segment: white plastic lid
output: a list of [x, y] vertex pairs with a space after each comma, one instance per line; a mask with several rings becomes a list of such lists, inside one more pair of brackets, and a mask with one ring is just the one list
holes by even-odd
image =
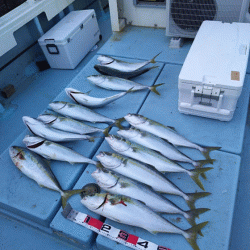
[[45, 40], [49, 40], [49, 43], [54, 43], [56, 44], [65, 42], [67, 39], [71, 37], [71, 35], [75, 33], [85, 21], [95, 14], [94, 10], [84, 10], [80, 11], [73, 11], [71, 12], [41, 37], [38, 39], [39, 45], [47, 41]]

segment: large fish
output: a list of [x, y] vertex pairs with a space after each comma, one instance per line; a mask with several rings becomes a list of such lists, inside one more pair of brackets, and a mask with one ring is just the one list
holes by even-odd
[[120, 122], [125, 119], [117, 119], [117, 120], [106, 117], [88, 108], [81, 105], [60, 101], [56, 101], [49, 104], [49, 107], [54, 111], [65, 116], [67, 116], [72, 118], [78, 120], [86, 121], [94, 123], [101, 123], [116, 124], [119, 128], [120, 126]]
[[163, 85], [164, 83], [159, 84], [152, 86], [148, 86], [132, 81], [117, 77], [100, 75], [91, 75], [93, 76], [88, 76], [87, 79], [92, 83], [102, 88], [109, 89], [109, 90], [128, 91], [131, 89], [132, 92], [141, 90], [148, 89], [152, 91], [158, 95], [160, 95], [160, 93], [155, 89], [159, 86]]
[[139, 62], [133, 63], [120, 60], [109, 56], [103, 55], [98, 56], [97, 60], [99, 61], [101, 65], [104, 65], [109, 68], [118, 70], [122, 72], [132, 72], [136, 70], [138, 70], [147, 65], [151, 63], [156, 63], [155, 58], [161, 53], [159, 53], [151, 59], [143, 62]]
[[172, 160], [176, 161], [189, 163], [193, 165], [193, 166], [197, 168], [201, 167], [206, 164], [211, 163], [212, 165], [215, 160], [212, 159], [200, 160], [197, 161], [193, 160], [181, 152], [175, 147], [171, 144], [164, 140], [159, 137], [145, 131], [141, 131], [138, 129], [131, 127], [133, 128], [127, 129], [129, 130], [125, 129], [117, 131], [117, 134], [123, 137], [132, 142], [134, 142], [143, 146], [159, 152], [166, 157]]
[[73, 133], [82, 134], [87, 134], [97, 132], [103, 132], [103, 134], [105, 130], [92, 126], [88, 125], [84, 123], [68, 117], [57, 116], [57, 115], [46, 113], [48, 114], [45, 114], [39, 115], [37, 119], [48, 125], [53, 128]]
[[121, 71], [116, 69], [110, 68], [105, 65], [95, 65], [94, 67], [96, 71], [97, 71], [101, 74], [111, 76], [118, 77], [126, 79], [128, 79], [139, 76], [155, 68], [158, 68], [158, 66], [155, 66], [144, 68], [139, 69], [131, 72]]
[[118, 94], [111, 96], [103, 98], [97, 98], [89, 96], [87, 93], [83, 93], [75, 89], [71, 88], [66, 88], [65, 91], [68, 96], [74, 101], [78, 104], [92, 108], [97, 108], [102, 107], [122, 97], [131, 91], [122, 92]]
[[204, 186], [199, 179], [199, 175], [213, 168], [201, 168], [193, 170], [188, 170], [184, 168], [180, 165], [172, 161], [158, 153], [152, 150], [139, 145], [140, 144], [132, 143], [127, 140], [117, 136], [113, 135], [108, 135], [105, 139], [113, 150], [123, 155], [137, 160], [144, 163], [149, 164], [155, 167], [158, 171], [162, 172], [187, 173], [199, 187], [204, 190]]
[[42, 138], [33, 136], [26, 136], [23, 140], [24, 143], [28, 149], [40, 155], [49, 160], [65, 161], [71, 163], [71, 164], [76, 163], [87, 163], [95, 165], [97, 164], [96, 161], [90, 160], [92, 159], [87, 158], [80, 154], [68, 148], [56, 143], [49, 141], [46, 140]]
[[13, 162], [18, 169], [24, 174], [38, 183], [41, 187], [45, 187], [52, 190], [59, 192], [61, 194], [62, 202], [63, 209], [66, 205], [68, 198], [75, 194], [83, 192], [83, 190], [70, 190], [66, 191], [62, 189], [59, 183], [54, 175], [51, 170], [47, 162], [42, 159], [41, 157], [25, 148], [20, 147], [16, 146], [9, 147], [9, 154]]
[[218, 150], [222, 147], [203, 147], [190, 141], [181, 135], [177, 133], [175, 129], [171, 127], [168, 127], [162, 124], [155, 121], [149, 119], [141, 115], [133, 114], [128, 114], [123, 118], [133, 126], [141, 130], [146, 131], [162, 138], [166, 140], [172, 144], [176, 146], [179, 146], [193, 148], [198, 150], [207, 158], [205, 159], [210, 159], [209, 153], [214, 150]]
[[112, 220], [120, 223], [138, 227], [142, 228], [152, 233], [168, 233], [179, 234], [185, 237], [194, 250], [200, 250], [196, 242], [197, 234], [208, 222], [204, 222], [197, 225], [187, 230], [183, 230], [176, 226], [171, 223], [156, 213], [141, 202], [134, 199], [119, 195], [113, 195], [106, 193], [94, 193], [87, 195], [81, 194], [81, 203], [85, 206], [90, 210], [96, 213], [108, 218]]
[[32, 133], [36, 135], [44, 138], [51, 141], [62, 142], [69, 141], [82, 140], [86, 140], [93, 141], [94, 139], [95, 138], [88, 135], [84, 135], [72, 133], [56, 129], [53, 128], [36, 119], [26, 116], [25, 115], [22, 119], [25, 124]]
[[100, 152], [96, 157], [105, 168], [110, 169], [122, 175], [138, 181], [142, 183], [146, 184], [152, 187], [155, 191], [168, 194], [177, 195], [183, 197], [186, 202], [191, 209], [195, 208], [194, 204], [196, 200], [210, 195], [210, 193], [206, 192], [190, 193], [186, 194], [177, 187], [172, 183], [162, 174], [154, 168], [147, 165], [142, 164], [137, 161], [121, 156], [117, 154], [105, 152]]
[[140, 200], [156, 212], [162, 213], [179, 214], [183, 215], [192, 226], [195, 225], [195, 218], [201, 214], [211, 209], [202, 209], [204, 208], [188, 211], [184, 211], [178, 207], [170, 201], [154, 191], [153, 189], [146, 185], [125, 177], [105, 168], [101, 166], [98, 166], [96, 171], [91, 174], [94, 178], [99, 186], [104, 190], [110, 193], [124, 195], [134, 199]]

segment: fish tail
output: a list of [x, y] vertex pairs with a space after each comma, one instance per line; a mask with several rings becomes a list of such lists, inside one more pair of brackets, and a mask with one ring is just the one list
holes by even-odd
[[78, 189], [76, 190], [69, 190], [63, 191], [61, 195], [62, 199], [62, 208], [64, 209], [67, 203], [67, 200], [72, 196], [76, 194], [78, 194], [84, 191], [82, 189]]
[[110, 128], [114, 125], [113, 124], [109, 126], [102, 131], [106, 138], [108, 136]]
[[212, 164], [217, 160], [213, 159], [207, 159], [203, 160], [193, 161], [192, 163], [195, 168], [200, 168], [207, 164]]
[[89, 137], [88, 140], [90, 142], [94, 142], [96, 137]]
[[197, 200], [201, 198], [203, 198], [210, 195], [212, 193], [206, 192], [199, 192], [195, 193], [189, 193], [187, 194], [188, 198], [189, 199], [185, 199], [187, 204], [190, 208], [191, 209], [195, 209], [195, 205], [194, 205]]
[[189, 170], [190, 176], [195, 183], [203, 190], [205, 190], [203, 185], [199, 178], [200, 175], [204, 175], [204, 173], [214, 168], [210, 167], [206, 167], [208, 168], [198, 168], [193, 170]]
[[150, 90], [158, 95], [160, 95], [160, 93], [155, 89], [158, 87], [166, 83], [162, 83], [160, 84], [155, 85], [151, 87], [150, 86]]
[[192, 247], [195, 250], [200, 250], [199, 246], [198, 246], [196, 241], [197, 239], [197, 233], [199, 233], [203, 227], [204, 228], [208, 223], [208, 221], [207, 221], [205, 222], [204, 222], [194, 226], [187, 230], [184, 230], [183, 235]]
[[203, 150], [201, 152], [204, 156], [206, 159], [211, 159], [209, 153], [210, 155], [210, 152], [215, 150], [219, 150], [222, 148], [220, 147], [203, 147]]
[[116, 119], [114, 124], [120, 129], [124, 129], [124, 128], [121, 124], [124, 120], [125, 122], [125, 118], [121, 117], [123, 118]]
[[150, 60], [150, 63], [156, 63], [155, 59], [158, 55], [162, 53], [161, 51], [160, 53], [159, 53]]
[[[196, 225], [195, 220], [197, 218], [199, 218], [199, 215], [204, 213], [208, 211], [210, 211], [210, 209], [206, 208], [200, 208], [198, 209], [194, 209], [187, 211], [186, 210], [184, 214], [183, 214], [184, 216], [191, 226], [195, 226]], [[200, 231], [200, 233], [199, 234], [203, 236]]]

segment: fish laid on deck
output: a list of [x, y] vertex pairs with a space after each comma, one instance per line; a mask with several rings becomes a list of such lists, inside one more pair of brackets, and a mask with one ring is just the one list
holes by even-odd
[[124, 96], [132, 90], [130, 90], [111, 96], [104, 98], [97, 98], [89, 96], [87, 93], [83, 93], [75, 89], [71, 88], [66, 88], [65, 91], [68, 96], [74, 101], [78, 104], [92, 108], [97, 108], [102, 107], [117, 100], [118, 99]]
[[93, 126], [88, 125], [84, 123], [68, 117], [59, 116], [52, 114], [46, 113], [48, 114], [45, 114], [39, 115], [37, 119], [48, 125], [53, 128], [73, 133], [82, 134], [87, 134], [97, 132], [104, 132], [104, 130]]
[[61, 142], [70, 141], [81, 140], [85, 140], [94, 141], [94, 137], [87, 135], [76, 134], [56, 129], [53, 128], [36, 119], [26, 116], [25, 115], [22, 119], [25, 124], [32, 133], [36, 135], [44, 138], [51, 141]]
[[129, 141], [118, 136], [112, 135], [108, 135], [105, 139], [113, 150], [123, 155], [134, 159], [154, 167], [159, 171], [162, 172], [185, 173], [188, 174], [199, 187], [204, 190], [204, 186], [199, 179], [199, 175], [207, 171], [213, 168], [198, 168], [194, 170], [189, 170], [184, 168], [180, 165], [170, 160], [164, 156], [157, 152], [139, 145], [140, 144], [132, 143]]
[[26, 136], [23, 140], [24, 143], [28, 149], [40, 155], [49, 160], [65, 161], [71, 163], [71, 164], [76, 163], [87, 163], [91, 164], [96, 165], [96, 161], [94, 161], [78, 153], [73, 150], [59, 144], [49, 141], [46, 140], [42, 138], [33, 136]]
[[132, 92], [141, 90], [148, 89], [157, 94], [157, 95], [161, 95], [160, 94], [156, 89], [158, 87], [164, 84], [164, 83], [159, 84], [152, 86], [148, 86], [129, 80], [128, 80], [121, 78], [112, 76], [98, 75], [91, 75], [93, 76], [88, 76], [87, 79], [92, 83], [102, 88], [111, 90], [124, 91], [128, 91], [131, 89]]
[[196, 242], [197, 234], [208, 222], [204, 222], [197, 225], [187, 230], [183, 230], [176, 226], [171, 223], [156, 213], [141, 202], [134, 199], [119, 195], [113, 195], [106, 193], [95, 193], [87, 195], [81, 194], [81, 203], [85, 206], [90, 210], [96, 213], [123, 224], [125, 224], [142, 228], [154, 234], [157, 233], [166, 233], [179, 234], [185, 237], [194, 250], [200, 250]]
[[162, 124], [145, 117], [141, 115], [133, 114], [128, 114], [123, 118], [125, 118], [128, 123], [129, 123], [133, 126], [141, 130], [146, 131], [166, 140], [172, 144], [176, 146], [180, 146], [192, 148], [199, 150], [206, 158], [206, 159], [210, 159], [209, 153], [214, 150], [218, 150], [222, 147], [203, 147], [190, 141], [181, 135], [176, 132], [174, 128], [170, 127], [168, 127]]
[[51, 170], [47, 162], [43, 160], [40, 156], [28, 150], [28, 149], [16, 146], [9, 147], [9, 154], [12, 160], [15, 165], [23, 174], [37, 182], [40, 186], [56, 191], [60, 193], [62, 198], [62, 207], [65, 208], [68, 198], [75, 194], [83, 192], [83, 190], [70, 190], [64, 191], [61, 187], [59, 183]]
[[105, 168], [101, 166], [97, 166], [97, 170], [91, 174], [95, 179], [100, 187], [104, 190], [110, 193], [124, 195], [134, 199], [140, 200], [156, 212], [163, 213], [175, 214], [179, 214], [183, 215], [192, 226], [195, 225], [195, 218], [201, 214], [211, 209], [200, 208], [195, 210], [184, 211], [167, 199], [154, 191], [153, 189], [146, 185], [131, 179], [115, 173], [112, 171]]
[[207, 192], [191, 193], [186, 194], [177, 187], [172, 183], [162, 174], [153, 167], [148, 166], [141, 163], [128, 158], [123, 157], [117, 154], [105, 152], [100, 152], [96, 157], [101, 163], [105, 168], [110, 169], [120, 174], [143, 183], [152, 187], [155, 191], [168, 194], [177, 195], [183, 197], [186, 202], [191, 209], [195, 208], [194, 204], [196, 200], [211, 195]]

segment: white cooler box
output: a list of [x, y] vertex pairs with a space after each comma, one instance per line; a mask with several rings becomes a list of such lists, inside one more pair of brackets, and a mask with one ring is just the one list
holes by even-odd
[[101, 36], [96, 17], [94, 10], [83, 10], [81, 11], [73, 11], [71, 12], [47, 32], [41, 37], [38, 41], [42, 49], [51, 68], [66, 69], [74, 69], [79, 63], [86, 55], [96, 43], [100, 40]]
[[237, 101], [241, 93], [245, 77], [249, 54], [250, 32], [250, 24], [242, 23], [223, 23], [219, 21], [204, 21], [201, 26], [195, 38], [181, 70], [179, 76], [178, 87], [179, 91], [178, 110], [182, 113], [217, 119], [223, 121], [228, 121], [232, 119], [236, 107]]

